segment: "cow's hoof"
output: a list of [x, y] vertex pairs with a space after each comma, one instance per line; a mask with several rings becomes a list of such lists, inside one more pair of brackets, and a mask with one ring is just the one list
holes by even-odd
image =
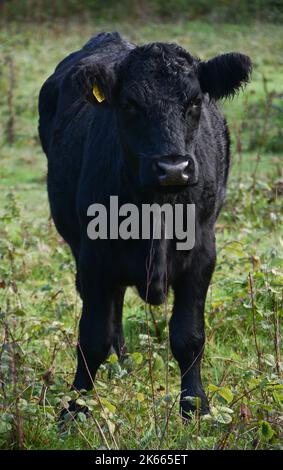
[[205, 415], [210, 414], [210, 410], [207, 398], [204, 393], [200, 396], [189, 396], [185, 397], [180, 400], [180, 413], [185, 423], [189, 421], [195, 415]]
[[84, 406], [77, 404], [76, 400], [70, 400], [68, 404], [69, 404], [69, 408], [63, 408], [60, 413], [58, 419], [59, 425], [62, 426], [66, 425], [68, 422], [73, 421], [76, 419], [79, 413], [83, 413], [86, 417], [90, 417], [90, 411], [87, 406]]

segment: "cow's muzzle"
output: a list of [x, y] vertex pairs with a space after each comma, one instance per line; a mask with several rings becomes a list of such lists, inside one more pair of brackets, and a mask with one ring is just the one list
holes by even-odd
[[196, 160], [193, 155], [169, 155], [167, 156], [155, 157], [154, 159], [153, 168], [158, 184], [163, 187], [175, 187], [192, 185], [197, 183], [198, 179], [198, 168]]

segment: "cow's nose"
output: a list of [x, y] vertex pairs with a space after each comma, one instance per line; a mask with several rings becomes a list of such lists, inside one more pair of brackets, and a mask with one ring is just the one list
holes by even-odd
[[189, 179], [188, 174], [185, 173], [185, 169], [186, 169], [188, 165], [188, 161], [184, 161], [179, 163], [171, 163], [163, 161], [157, 161], [156, 163], [157, 171], [157, 175], [160, 186], [179, 186], [187, 184]]

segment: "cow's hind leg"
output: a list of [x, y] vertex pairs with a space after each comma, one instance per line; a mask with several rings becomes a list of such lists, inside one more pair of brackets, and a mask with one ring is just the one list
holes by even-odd
[[181, 413], [184, 418], [188, 418], [188, 412], [196, 410], [197, 405], [197, 400], [191, 397], [198, 397], [201, 402], [199, 406], [201, 413], [205, 414], [209, 412], [208, 402], [202, 386], [200, 370], [205, 341], [204, 324], [204, 311], [206, 294], [214, 268], [215, 262], [215, 256], [214, 237], [210, 244], [194, 253], [194, 258], [188, 272], [185, 272], [174, 287], [175, 299], [172, 317], [170, 323], [170, 340], [172, 352], [179, 364], [181, 375], [181, 396], [180, 403]]

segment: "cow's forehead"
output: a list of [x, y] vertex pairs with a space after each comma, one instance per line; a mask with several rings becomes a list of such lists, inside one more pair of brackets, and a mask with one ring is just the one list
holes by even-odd
[[196, 63], [190, 55], [180, 47], [175, 45], [159, 44], [155, 44], [134, 49], [129, 55], [122, 69], [120, 78], [122, 87], [121, 88], [122, 95], [130, 95], [142, 98], [152, 95], [156, 97], [159, 95], [170, 96], [186, 92], [197, 87], [197, 82]]
[[156, 79], [144, 79], [140, 81], [129, 82], [125, 81], [123, 84], [120, 94], [120, 98], [125, 99], [132, 99], [135, 101], [151, 104], [160, 99], [167, 100], [168, 104], [175, 102], [186, 100], [199, 94], [200, 88], [197, 80], [191, 80], [185, 84], [180, 80], [175, 79], [173, 83], [164, 77], [160, 80]]
[[192, 66], [187, 65], [186, 68], [176, 68], [168, 64], [153, 60], [151, 64], [140, 63], [138, 69], [132, 61], [126, 72], [122, 76], [120, 92], [122, 97], [140, 99], [143, 101], [150, 101], [161, 97], [165, 98], [183, 97], [188, 95], [197, 93], [199, 90], [199, 85], [196, 72]]
[[130, 79], [140, 79], [148, 77], [160, 79], [163, 76], [175, 76], [187, 74], [192, 76], [195, 69], [195, 61], [193, 57], [178, 45], [162, 43], [154, 43], [148, 45], [135, 48], [129, 54], [122, 67], [122, 71], [123, 79], [129, 78]]

